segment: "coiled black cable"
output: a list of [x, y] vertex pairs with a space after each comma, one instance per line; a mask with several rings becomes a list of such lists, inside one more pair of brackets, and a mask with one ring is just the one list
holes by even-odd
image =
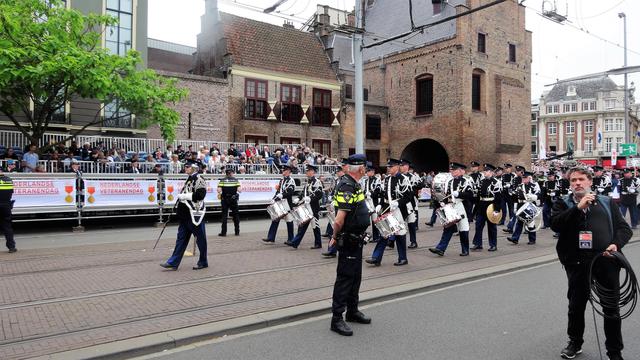
[[[600, 308], [616, 308], [620, 309], [620, 319], [624, 319], [630, 316], [633, 312], [637, 304], [639, 295], [637, 278], [630, 264], [624, 255], [620, 252], [608, 252], [609, 255], [605, 255], [605, 253], [601, 253], [595, 256], [590, 264], [589, 277], [590, 291], [589, 300], [592, 306], [597, 313], [603, 317], [609, 318], [614, 317], [604, 313]], [[619, 289], [615, 289], [607, 288], [594, 277], [594, 266], [598, 260], [611, 255], [615, 259], [623, 272], [624, 278], [620, 285]], [[595, 307], [596, 303], [599, 307]]]

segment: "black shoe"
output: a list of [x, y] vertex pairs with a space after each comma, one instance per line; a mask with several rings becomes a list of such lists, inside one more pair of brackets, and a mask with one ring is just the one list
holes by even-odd
[[475, 245], [470, 249], [473, 251], [479, 251], [483, 250], [483, 247], [481, 246]]
[[17, 248], [12, 248], [7, 251], [10, 253], [14, 253], [18, 251]]
[[330, 258], [335, 258], [337, 256], [336, 253], [332, 252], [324, 252], [321, 254], [323, 257]]
[[198, 265], [193, 267], [192, 269], [195, 270], [199, 270], [203, 269], [208, 268], [208, 265], [202, 265], [198, 264]]
[[313, 245], [315, 246], [311, 246], [310, 249], [319, 249], [323, 247], [320, 245]]
[[332, 236], [328, 234], [322, 234], [324, 235], [320, 235], [325, 238], [329, 238]]
[[380, 240], [379, 239], [375, 239], [373, 238], [367, 242], [372, 243], [376, 243]]
[[513, 233], [513, 231], [509, 229], [505, 228], [501, 230], [503, 231], [503, 232], [511, 234]]
[[428, 250], [431, 252], [440, 256], [444, 256], [444, 251], [440, 250], [436, 248], [429, 248]]
[[609, 359], [610, 360], [624, 360], [621, 354], [622, 353], [608, 353], [607, 355]]
[[163, 263], [161, 264], [160, 265], [160, 266], [168, 270], [172, 270], [174, 271], [178, 269], [178, 267], [176, 266], [171, 265], [167, 263]]
[[424, 224], [430, 227], [433, 227], [434, 225], [434, 224], [430, 222], [427, 222]]
[[276, 241], [274, 240], [270, 240], [266, 238], [263, 238], [262, 241], [266, 243], [273, 243]]
[[529, 241], [527, 244], [528, 245], [534, 245], [537, 243]]
[[218, 236], [222, 237], [226, 237], [226, 233], [219, 233]]
[[235, 234], [233, 235], [238, 236], [240, 235], [240, 232], [239, 231], [235, 231]]
[[559, 238], [559, 234], [558, 233], [554, 233], [553, 236], [553, 238]]
[[540, 229], [547, 229], [550, 227], [548, 226], [544, 226]]
[[488, 251], [491, 252], [497, 251], [497, 247], [493, 246], [489, 248]]
[[394, 242], [389, 242], [387, 245], [388, 248], [393, 249], [395, 246]]
[[354, 335], [352, 330], [345, 321], [341, 318], [338, 320], [332, 320], [331, 325], [331, 331], [333, 331], [341, 335], [346, 336], [350, 336]]
[[463, 252], [458, 255], [462, 257], [469, 256], [469, 252]]
[[418, 247], [417, 243], [411, 243], [408, 247], [409, 249], [413, 249], [418, 248]]
[[578, 355], [582, 353], [581, 345], [578, 345], [578, 343], [573, 341], [569, 341], [567, 346], [561, 351], [561, 357], [565, 359], [572, 359], [574, 358]]
[[353, 322], [361, 324], [370, 324], [371, 322], [371, 318], [359, 311], [357, 311], [353, 313], [346, 312], [346, 321], [349, 322]]
[[507, 241], [511, 242], [512, 243], [517, 245], [519, 241], [517, 240], [515, 240], [511, 237], [507, 237]]
[[399, 260], [399, 261], [394, 263], [393, 265], [396, 266], [401, 266], [408, 265], [408, 260]]
[[371, 258], [369, 259], [365, 259], [365, 262], [372, 265], [379, 266], [381, 265], [381, 262], [382, 261]]
[[288, 241], [285, 241], [284, 244], [291, 247], [295, 247], [294, 244]]

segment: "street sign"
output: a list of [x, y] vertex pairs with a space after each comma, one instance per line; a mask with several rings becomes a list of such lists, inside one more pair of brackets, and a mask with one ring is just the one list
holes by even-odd
[[618, 155], [622, 157], [630, 156], [634, 156], [637, 155], [637, 144], [633, 143], [629, 143], [627, 144], [620, 144], [619, 147], [620, 147]]

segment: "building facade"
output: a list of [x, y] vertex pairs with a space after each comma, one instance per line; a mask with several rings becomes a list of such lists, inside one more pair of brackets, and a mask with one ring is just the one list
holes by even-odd
[[[618, 150], [620, 145], [625, 143], [624, 102], [624, 88], [618, 85], [608, 77], [598, 77], [580, 80], [559, 82], [548, 92], [540, 96], [537, 138], [539, 146], [538, 158], [543, 158], [572, 151], [574, 159], [589, 165], [597, 165], [612, 166], [611, 161], [612, 150]], [[636, 112], [631, 110], [629, 128], [633, 143], [636, 136], [638, 127], [638, 121]], [[620, 167], [626, 165], [623, 158], [616, 164]], [[630, 97], [630, 103], [633, 104], [633, 97]]]

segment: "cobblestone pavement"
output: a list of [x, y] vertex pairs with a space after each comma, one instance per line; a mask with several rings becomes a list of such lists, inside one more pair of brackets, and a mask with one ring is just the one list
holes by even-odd
[[[192, 272], [196, 258], [186, 256], [179, 271], [166, 271], [158, 266], [172, 251], [175, 228], [169, 228], [156, 251], [151, 250], [159, 229], [149, 228], [146, 232], [114, 230], [115, 241], [95, 244], [89, 240], [96, 236], [105, 236], [105, 232], [87, 232], [81, 235], [76, 234], [73, 245], [26, 249], [14, 254], [0, 253], [0, 359], [21, 359], [69, 350], [268, 311], [330, 298], [335, 275], [336, 259], [323, 259], [319, 250], [311, 250], [312, 235], [310, 230], [298, 250], [294, 250], [282, 244], [287, 230], [283, 223], [280, 229], [280, 237], [274, 245], [263, 244], [260, 240], [266, 233], [268, 221], [264, 220], [259, 233], [253, 227], [239, 236], [219, 237], [212, 235], [218, 228], [212, 224], [209, 233], [209, 269]], [[437, 257], [426, 250], [440, 239], [441, 227], [429, 228], [423, 225], [417, 235], [420, 248], [409, 251], [409, 266], [395, 267], [396, 251], [387, 251], [381, 267], [364, 267], [362, 291], [366, 291], [464, 272], [546, 255], [554, 252], [554, 242], [548, 229], [539, 232], [537, 245], [511, 245], [499, 233], [499, 252], [474, 252], [467, 258], [458, 257], [459, 245], [455, 236], [445, 257]], [[78, 245], [84, 236], [91, 245]], [[373, 245], [365, 248], [365, 255], [372, 253]], [[63, 239], [64, 234], [56, 233], [51, 235]]]

